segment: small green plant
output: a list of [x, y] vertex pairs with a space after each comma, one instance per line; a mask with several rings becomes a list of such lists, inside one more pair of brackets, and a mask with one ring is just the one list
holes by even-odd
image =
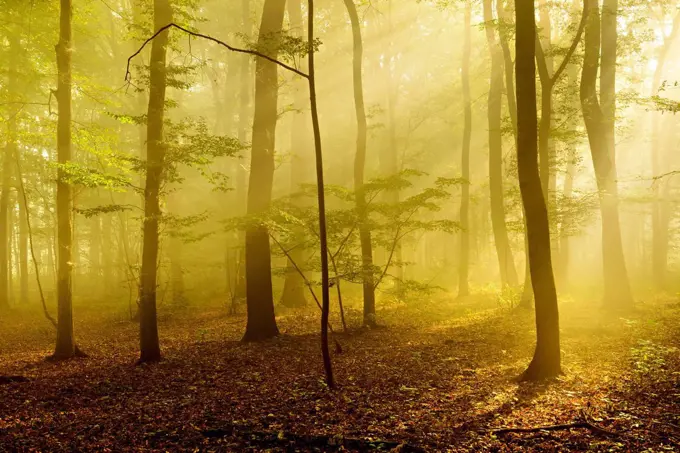
[[639, 340], [636, 346], [631, 349], [631, 356], [633, 363], [633, 367], [636, 373], [643, 375], [647, 375], [651, 373], [655, 373], [664, 370], [666, 365], [665, 357], [676, 350], [677, 348], [663, 346], [648, 340]]
[[198, 329], [197, 334], [198, 339], [202, 342], [205, 341], [206, 338], [209, 332], [207, 329]]
[[518, 306], [520, 302], [523, 290], [523, 286], [505, 286], [502, 290], [497, 297], [497, 301], [498, 305], [502, 308], [507, 308], [511, 309]]

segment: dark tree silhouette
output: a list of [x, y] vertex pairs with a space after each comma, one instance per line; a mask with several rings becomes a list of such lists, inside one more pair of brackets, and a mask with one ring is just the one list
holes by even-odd
[[534, 356], [526, 371], [520, 377], [524, 380], [535, 380], [557, 376], [560, 372], [559, 320], [557, 298], [551, 260], [550, 236], [547, 207], [542, 191], [538, 165], [535, 50], [536, 32], [534, 0], [516, 0], [516, 60], [518, 139], [517, 157], [520, 188], [526, 219], [531, 277], [535, 300], [537, 340]]
[[[149, 87], [149, 98], [147, 118], [147, 151], [146, 174], [144, 198], [143, 246], [140, 279], [139, 311], [140, 333], [140, 363], [157, 361], [161, 359], [157, 322], [156, 298], [157, 294], [157, 267], [159, 243], [159, 223], [161, 215], [160, 201], [159, 197], [162, 181], [163, 168], [166, 150], [163, 140], [163, 131], [166, 90], [166, 56], [169, 31], [165, 30], [152, 43], [150, 64]], [[154, 0], [154, 27], [157, 31], [165, 24], [172, 20], [172, 10], [169, 0]]]
[[[254, 217], [267, 211], [270, 205], [275, 163], [274, 159], [278, 100], [278, 74], [277, 65], [262, 58], [257, 58], [255, 73], [255, 96], [250, 174], [248, 188], [247, 214]], [[245, 238], [247, 316], [248, 320], [243, 341], [258, 341], [276, 337], [279, 333], [275, 318], [272, 287], [270, 242], [267, 227], [261, 224], [252, 224], [247, 227]], [[258, 40], [258, 49], [263, 49], [271, 58], [276, 59], [278, 53], [277, 42], [272, 46], [272, 37], [281, 32], [285, 8], [285, 0], [265, 0]]]
[[56, 47], [58, 78], [56, 97], [58, 104], [57, 143], [57, 151], [59, 167], [57, 178], [57, 212], [58, 268], [57, 287], [58, 309], [57, 320], [58, 324], [56, 346], [53, 358], [58, 359], [66, 359], [74, 356], [76, 352], [73, 328], [72, 301], [72, 230], [71, 226], [72, 204], [71, 187], [63, 167], [71, 162], [71, 97], [72, 9], [71, 0], [60, 0], [60, 30], [59, 41]]

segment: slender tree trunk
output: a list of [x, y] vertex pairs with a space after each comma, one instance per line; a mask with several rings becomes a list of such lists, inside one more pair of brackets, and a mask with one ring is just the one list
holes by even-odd
[[[388, 46], [386, 71], [387, 75], [388, 107], [388, 124], [389, 147], [386, 154], [387, 173], [391, 175], [398, 173], [399, 169], [399, 164], [396, 113], [399, 88], [398, 82], [395, 87], [395, 70], [397, 62], [395, 56], [394, 43], [392, 38], [393, 34], [392, 11], [392, 0], [388, 0], [388, 28], [387, 33], [390, 38]], [[398, 240], [394, 246], [395, 268], [395, 288], [399, 294], [404, 277], [404, 269], [402, 264], [403, 258], [403, 252], [401, 240]], [[398, 204], [400, 199], [400, 194], [399, 190], [391, 190], [387, 192], [388, 203]]]
[[[247, 139], [250, 109], [251, 103], [251, 55], [244, 55], [240, 56], [241, 60], [240, 73], [239, 106], [238, 138], [240, 143], [245, 143]], [[245, 247], [245, 234], [239, 231], [239, 258], [236, 263], [237, 269], [235, 278], [236, 284], [235, 298], [239, 300], [245, 299], [246, 295]], [[236, 196], [238, 201], [239, 215], [244, 215], [247, 211], [247, 205], [246, 180], [248, 173], [245, 163], [238, 163], [236, 171]], [[250, 0], [242, 0], [241, 10], [242, 14], [242, 31], [245, 36], [249, 36], [251, 32], [250, 17]]]
[[[560, 230], [560, 247], [559, 264], [557, 267], [557, 281], [561, 291], [568, 288], [569, 276], [570, 252], [570, 236], [563, 226]], [[576, 171], [576, 166], [573, 158], [570, 158], [567, 166], [563, 191], [564, 200], [567, 200], [571, 198], [573, 191], [573, 184]]]
[[27, 211], [28, 207], [24, 200], [23, 186], [18, 191], [19, 207], [19, 245], [20, 289], [20, 302], [24, 305], [28, 303], [29, 295], [28, 296], [29, 286], [28, 261], [28, 244]]
[[[509, 39], [507, 30], [514, 25], [511, 21], [510, 17], [504, 7], [502, 0], [497, 0], [496, 3], [498, 19], [500, 24], [499, 33], [499, 39], [503, 55], [504, 62], [506, 93], [509, 115], [510, 116], [515, 143], [517, 142], [517, 112], [515, 88], [514, 75], [514, 64], [508, 42]], [[529, 262], [528, 239], [524, 213], [523, 212], [524, 236], [525, 268], [522, 296], [521, 296], [519, 306], [523, 308], [532, 308], [533, 292]]]
[[505, 213], [503, 179], [503, 165], [501, 123], [501, 106], [503, 82], [503, 64], [502, 51], [497, 42], [493, 22], [491, 0], [484, 0], [484, 15], [486, 34], [491, 56], [491, 73], [488, 100], [489, 146], [489, 157], [490, 201], [492, 226], [500, 270], [502, 284], [513, 286], [518, 285], [518, 280], [505, 221]]
[[532, 283], [535, 296], [537, 340], [534, 356], [529, 366], [522, 376], [522, 380], [536, 380], [555, 376], [561, 373], [560, 358], [559, 321], [557, 298], [551, 262], [550, 234], [547, 207], [542, 191], [538, 165], [535, 61], [535, 11], [534, 0], [516, 0], [516, 65], [518, 124], [518, 147], [517, 152], [520, 189], [525, 209]]
[[464, 20], [463, 58], [461, 68], [462, 91], [464, 108], [464, 124], [461, 162], [463, 183], [462, 188], [460, 211], [461, 234], [460, 239], [459, 276], [458, 297], [463, 297], [469, 295], [469, 259], [470, 237], [469, 207], [470, 201], [470, 160], [471, 126], [472, 119], [470, 85], [469, 75], [470, 71], [471, 36], [471, 0], [467, 0], [465, 5]]
[[[11, 256], [9, 215], [12, 172], [12, 164], [16, 151], [17, 120], [18, 110], [11, 113], [6, 123], [7, 129], [7, 142], [2, 157], [2, 169], [0, 193], [0, 309], [9, 309], [10, 293], [10, 268], [9, 264]], [[17, 90], [17, 67], [16, 58], [12, 57], [9, 62], [7, 89], [10, 96], [14, 96]], [[11, 56], [16, 55], [19, 50], [19, 41], [10, 35], [9, 40]]]
[[[255, 100], [252, 141], [251, 168], [249, 182], [247, 207], [248, 215], [253, 217], [267, 212], [270, 205], [274, 171], [275, 133], [276, 135], [278, 88], [277, 65], [259, 57], [256, 61]], [[270, 244], [268, 230], [265, 225], [250, 225], [246, 230], [246, 264], [247, 326], [243, 341], [258, 341], [274, 337], [279, 334], [275, 319], [272, 286]], [[286, 0], [265, 0], [258, 42], [260, 48], [271, 47], [273, 34], [281, 33]], [[266, 53], [274, 59], [278, 56], [278, 48], [268, 48]]]
[[10, 139], [6, 148], [3, 154], [2, 190], [0, 194], [0, 309], [5, 309], [9, 307], [9, 265], [8, 267], [10, 248], [9, 225], [9, 214], [8, 216], [9, 206], [10, 185], [11, 177], [11, 155], [13, 152], [13, 145], [10, 134]]
[[[612, 32], [611, 27], [616, 27], [615, 13], [610, 2], [607, 0], [607, 12], [603, 16], [602, 76], [600, 81], [602, 106], [598, 100], [596, 88], [600, 48], [600, 19], [598, 0], [586, 0], [588, 4], [588, 20], [585, 32], [585, 52], [580, 91], [581, 103], [593, 161], [599, 193], [602, 222], [602, 229], [604, 288], [604, 305], [609, 308], [631, 306], [633, 301], [623, 251], [618, 208], [618, 195], [613, 143], [613, 123], [614, 93], [615, 87], [611, 72], [616, 70], [612, 66], [615, 62], [616, 30]], [[614, 14], [614, 23], [610, 22]]]
[[318, 207], [319, 211], [319, 230], [322, 285], [321, 346], [327, 386], [331, 388], [335, 388], [331, 359], [328, 344], [328, 330], [330, 307], [330, 288], [325, 205], [323, 165], [320, 128], [317, 107], [315, 78], [314, 43], [314, 0], [308, 0], [308, 65], [309, 73], [308, 77], [311, 115], [314, 136]]
[[[57, 178], [58, 269], [57, 274], [58, 322], [56, 346], [54, 356], [60, 359], [73, 357], [75, 353], [75, 344], [73, 328], [72, 303], [72, 231], [71, 227], [72, 203], [71, 187], [64, 172], [60, 167]], [[57, 143], [58, 164], [65, 165], [71, 161], [71, 70], [72, 36], [71, 24], [72, 16], [72, 7], [71, 0], [60, 0], [60, 36], [56, 49], [58, 76], [58, 82], [56, 96], [58, 104]]]
[[[167, 253], [170, 264], [170, 284], [172, 296], [172, 303], [177, 307], [181, 307], [186, 306], [187, 302], [185, 294], [183, 259], [183, 251], [184, 245], [181, 239], [171, 234], [168, 243]], [[167, 196], [167, 208], [169, 212], [177, 215], [181, 210], [181, 194], [178, 190]]]
[[[307, 175], [306, 166], [308, 158], [308, 141], [307, 116], [302, 114], [306, 104], [304, 89], [304, 81], [300, 81], [296, 76], [292, 74], [295, 92], [294, 97], [294, 105], [295, 111], [293, 120], [291, 146], [292, 151], [291, 166], [291, 192], [295, 192], [300, 184], [304, 183]], [[306, 290], [304, 280], [291, 260], [295, 261], [297, 267], [303, 270], [304, 251], [301, 247], [297, 247], [290, 251], [286, 272], [283, 291], [281, 298], [281, 304], [288, 307], [302, 307], [307, 305], [305, 294]], [[303, 25], [302, 21], [301, 0], [288, 0], [287, 4], [291, 31], [292, 35], [299, 38], [303, 36], [302, 29]]]
[[8, 236], [9, 240], [8, 247], [8, 283], [9, 301], [10, 305], [14, 305], [16, 303], [14, 282], [15, 271], [15, 267], [17, 252], [16, 234], [15, 229], [16, 221], [15, 208], [16, 204], [14, 197], [10, 196], [8, 214], [8, 218], [7, 220], [9, 229]]
[[502, 51], [504, 64], [506, 95], [508, 106], [508, 110], [511, 121], [515, 143], [517, 139], [517, 112], [515, 88], [514, 75], [514, 65], [509, 45], [508, 31], [512, 25], [510, 18], [503, 5], [503, 0], [496, 0], [496, 6], [497, 14], [500, 25], [499, 30], [499, 40]]
[[[157, 276], [159, 245], [159, 222], [162, 214], [160, 206], [160, 192], [162, 185], [162, 176], [166, 150], [163, 134], [164, 110], [166, 95], [166, 59], [168, 39], [168, 31], [166, 30], [153, 40], [151, 51], [149, 80], [150, 84], [147, 120], [147, 154], [144, 207], [142, 262], [140, 276], [139, 316], [140, 326], [140, 356], [139, 363], [155, 362], [161, 359], [157, 320]], [[169, 0], [154, 0], [154, 29], [157, 29], [172, 21], [172, 9]]]
[[[653, 280], [658, 290], [665, 290], [667, 285], [668, 237], [669, 238], [667, 227], [664, 228], [662, 203], [666, 204], [668, 202], [660, 200], [661, 192], [665, 190], [668, 186], [667, 178], [654, 183], [653, 188], [654, 192], [652, 210], [652, 266]], [[680, 13], [674, 17], [673, 26], [670, 34], [665, 40], [658, 59], [652, 83], [651, 96], [656, 95], [660, 87], [665, 64], [668, 53], [676, 38], [680, 29]], [[660, 144], [659, 120], [661, 115], [659, 112], [652, 112], [651, 154], [653, 175], [658, 177], [663, 171], [662, 152]]]
[[99, 287], [100, 283], [99, 279], [101, 275], [101, 263], [100, 259], [101, 255], [101, 219], [98, 215], [91, 218], [91, 223], [89, 247], [90, 256], [89, 260], [90, 264], [90, 284]]
[[102, 256], [102, 267], [103, 275], [104, 295], [114, 292], [114, 281], [117, 273], [113, 263], [114, 241], [113, 242], [114, 235], [112, 221], [113, 223], [113, 215], [107, 214], [102, 219], [102, 237], [103, 241]]
[[359, 230], [362, 260], [363, 282], [363, 321], [365, 325], [372, 326], [376, 325], [375, 298], [375, 287], [373, 275], [373, 255], [371, 237], [371, 232], [367, 223], [368, 218], [364, 187], [364, 178], [367, 141], [367, 122], [364, 101], [362, 70], [363, 48], [359, 17], [353, 0], [344, 0], [351, 24], [353, 39], [353, 85], [356, 121], [357, 121], [357, 143], [354, 164], [354, 184], [357, 214], [359, 219]]
[[551, 139], [552, 117], [552, 101], [554, 62], [552, 54], [550, 6], [545, 0], [541, 0], [539, 8], [539, 24], [540, 28], [538, 39], [544, 51], [538, 58], [543, 58], [542, 64], [545, 69], [545, 73], [541, 79], [541, 116], [539, 124], [539, 156], [541, 184], [546, 202], [550, 214], [550, 196], [555, 193], [551, 188], [555, 176], [554, 171], [555, 157]]

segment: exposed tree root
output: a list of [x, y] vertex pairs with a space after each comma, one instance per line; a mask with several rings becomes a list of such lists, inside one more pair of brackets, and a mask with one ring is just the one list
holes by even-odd
[[85, 358], [90, 357], [77, 346], [79, 345], [75, 345], [73, 354], [64, 355], [60, 354], [53, 354], [44, 359], [49, 362], [58, 362], [68, 360], [75, 358]]
[[209, 438], [232, 437], [238, 438], [244, 442], [257, 445], [261, 447], [288, 446], [294, 446], [298, 448], [308, 447], [330, 449], [348, 449], [362, 451], [381, 451], [406, 452], [427, 452], [424, 448], [401, 442], [380, 440], [373, 440], [344, 437], [340, 435], [333, 436], [325, 435], [307, 435], [281, 431], [277, 432], [263, 431], [258, 431], [248, 427], [231, 424], [221, 428], [204, 430], [202, 434]]

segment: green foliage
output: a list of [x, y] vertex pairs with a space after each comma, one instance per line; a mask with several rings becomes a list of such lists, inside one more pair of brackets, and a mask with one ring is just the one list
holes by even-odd
[[174, 238], [180, 239], [183, 243], [193, 243], [198, 242], [213, 235], [215, 231], [207, 231], [199, 232], [197, 227], [209, 218], [209, 212], [204, 212], [194, 215], [181, 216], [169, 213], [165, 213], [161, 219], [161, 224], [163, 228], [163, 232]]
[[61, 172], [63, 180], [70, 184], [83, 186], [87, 188], [104, 188], [111, 190], [122, 191], [124, 187], [129, 186], [129, 180], [123, 176], [117, 175], [106, 174], [99, 170], [87, 167], [74, 162], [66, 163], [50, 163], [50, 166]]
[[132, 209], [130, 206], [113, 204], [98, 206], [91, 208], [74, 208], [75, 212], [82, 215], [86, 218], [91, 218], [103, 214], [107, 214], [119, 212], [123, 212], [128, 211]]
[[[388, 261], [382, 265], [374, 265], [372, 271], [377, 287], [392, 267], [405, 263], [397, 263], [393, 255], [396, 245], [406, 237], [417, 232], [434, 231], [453, 233], [460, 229], [458, 221], [433, 217], [434, 213], [440, 211], [442, 203], [450, 199], [450, 188], [462, 183], [461, 178], [435, 178], [433, 186], [422, 189], [415, 189], [414, 180], [428, 176], [423, 172], [411, 169], [406, 169], [397, 174], [370, 180], [365, 184], [368, 216], [366, 223], [371, 232], [373, 243], [386, 249], [389, 255]], [[255, 225], [267, 226], [269, 232], [283, 248], [277, 252], [283, 256], [292, 249], [302, 248], [309, 251], [318, 249], [318, 216], [315, 204], [316, 190], [315, 185], [301, 185], [299, 191], [289, 196], [275, 201], [267, 214], [247, 218], [233, 219], [227, 222], [226, 229], [245, 228]], [[362, 262], [360, 253], [359, 230], [360, 221], [355, 204], [354, 191], [342, 186], [330, 185], [325, 188], [328, 201], [327, 220], [327, 229], [330, 260], [336, 276], [331, 277], [358, 284], [362, 280]], [[308, 253], [309, 259], [303, 263], [296, 263], [301, 268], [313, 271], [320, 270], [318, 257]], [[384, 194], [397, 190], [412, 193], [398, 201], [378, 201]], [[430, 286], [404, 281], [403, 291], [410, 292], [420, 289], [424, 291]]]
[[671, 354], [677, 351], [677, 348], [660, 345], [648, 340], [639, 340], [636, 346], [631, 348], [631, 357], [634, 369], [639, 374], [646, 375], [663, 372], [666, 366], [666, 357]]

